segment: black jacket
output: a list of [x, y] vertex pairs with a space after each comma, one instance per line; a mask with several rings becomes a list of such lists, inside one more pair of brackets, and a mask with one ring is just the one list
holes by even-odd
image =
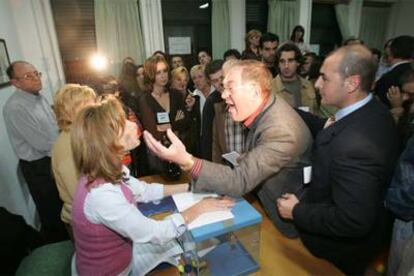
[[328, 128], [320, 130], [316, 137], [312, 158], [312, 180], [304, 196], [293, 210], [294, 221], [304, 245], [316, 256], [327, 259], [333, 263], [347, 274], [362, 274], [370, 262], [381, 249], [383, 245], [390, 237], [391, 221], [383, 203], [386, 189], [390, 181], [398, 153], [398, 138], [393, 119], [384, 105], [374, 99], [367, 104], [338, 121]]

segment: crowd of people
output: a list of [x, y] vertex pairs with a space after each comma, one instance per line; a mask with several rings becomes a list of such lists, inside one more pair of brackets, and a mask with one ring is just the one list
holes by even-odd
[[[100, 274], [146, 274], [162, 262], [175, 263], [174, 256], [182, 252], [176, 239], [184, 233], [187, 224], [204, 212], [228, 209], [235, 205], [232, 198], [250, 194], [257, 197], [274, 226], [288, 238], [300, 238], [305, 246], [313, 255], [328, 260], [346, 274], [362, 274], [379, 254], [390, 247], [387, 270], [390, 276], [413, 271], [413, 266], [409, 259], [414, 253], [413, 221], [414, 217], [414, 141], [412, 137], [414, 106], [414, 36], [399, 36], [386, 41], [383, 51], [369, 48], [359, 38], [350, 38], [324, 58], [312, 52], [304, 40], [304, 27], [295, 26], [289, 41], [280, 42], [276, 34], [250, 30], [246, 35], [244, 52], [231, 48], [223, 54], [223, 59], [213, 60], [208, 49], [200, 49], [196, 56], [198, 63], [190, 67], [179, 54], [170, 56], [158, 50], [140, 66], [130, 56], [124, 59], [119, 77], [105, 76], [88, 85], [67, 84], [55, 93], [52, 106], [42, 94], [42, 74], [28, 61], [14, 61], [6, 72], [16, 90], [6, 103], [3, 111], [7, 132], [39, 214], [42, 229], [36, 239], [48, 243], [71, 239], [76, 249], [73, 268], [79, 275]], [[196, 192], [213, 192], [228, 196], [220, 199], [206, 199], [191, 208], [158, 221], [145, 217], [136, 207], [136, 202], [147, 202], [189, 190]], [[159, 174], [169, 180], [179, 179], [182, 174], [189, 174], [190, 184], [166, 185], [145, 183], [137, 177]], [[227, 152], [238, 158], [236, 162], [226, 159]], [[34, 246], [22, 245], [23, 251]]]

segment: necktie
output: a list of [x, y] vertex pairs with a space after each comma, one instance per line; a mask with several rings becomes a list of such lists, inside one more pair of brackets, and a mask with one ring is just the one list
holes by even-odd
[[324, 128], [325, 129], [329, 127], [333, 124], [335, 123], [335, 117], [331, 116], [332, 117], [329, 117], [325, 123]]

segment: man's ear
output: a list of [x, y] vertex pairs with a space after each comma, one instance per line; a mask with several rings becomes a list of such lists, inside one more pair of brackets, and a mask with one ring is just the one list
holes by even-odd
[[360, 89], [361, 80], [361, 76], [357, 75], [353, 75], [348, 77], [345, 79], [345, 86], [348, 93], [352, 93], [358, 89], [359, 87]]
[[261, 96], [261, 87], [258, 85], [254, 83], [251, 83], [252, 88], [254, 95], [253, 94], [254, 98], [260, 98]]
[[12, 78], [10, 81], [10, 83], [14, 86], [18, 88], [20, 88], [17, 80]]

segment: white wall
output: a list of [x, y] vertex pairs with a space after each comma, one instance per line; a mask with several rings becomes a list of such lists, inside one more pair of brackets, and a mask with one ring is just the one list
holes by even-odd
[[246, 31], [246, 17], [245, 4], [245, 0], [228, 0], [229, 9], [230, 17], [230, 48], [236, 49], [241, 53], [245, 48], [245, 43], [244, 39]]
[[[11, 61], [18, 60], [24, 60], [33, 64], [37, 69], [43, 73], [43, 88], [42, 92], [50, 101], [54, 93], [64, 82], [64, 77], [51, 12], [49, 0], [0, 0], [0, 38], [5, 39]], [[27, 222], [33, 225], [35, 224], [35, 207], [28, 193], [27, 186], [22, 178], [18, 173], [18, 161], [11, 147], [5, 127], [2, 112], [5, 102], [15, 89], [12, 86], [0, 88], [0, 206], [6, 207], [11, 212], [23, 215]]]
[[409, 35], [414, 36], [414, 18], [413, 14], [414, 8], [414, 1], [410, 0], [399, 0], [392, 6], [386, 35], [387, 38], [390, 38], [401, 35]]

